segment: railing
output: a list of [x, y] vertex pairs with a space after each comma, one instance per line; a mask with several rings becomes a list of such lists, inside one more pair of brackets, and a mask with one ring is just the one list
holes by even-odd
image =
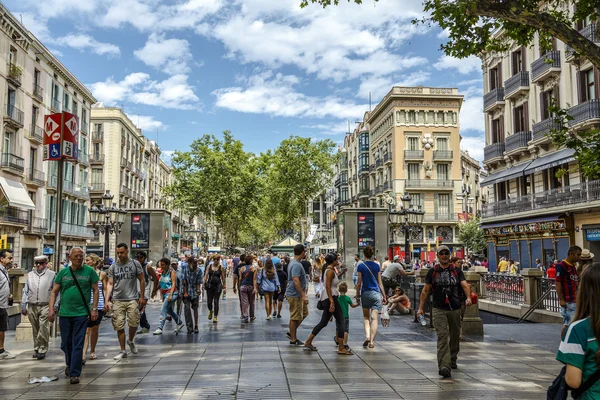
[[383, 188], [380, 184], [380, 186], [377, 186], [375, 189], [375, 194], [377, 195], [382, 193], [383, 192]]
[[505, 143], [505, 152], [510, 152], [518, 149], [527, 148], [528, 144], [532, 137], [532, 131], [524, 131], [522, 132], [518, 132], [511, 135], [506, 138]]
[[24, 166], [24, 159], [14, 154], [10, 153], [2, 153], [2, 167], [11, 170], [15, 171], [19, 173], [23, 173], [25, 169]]
[[524, 303], [524, 298], [523, 277], [519, 275], [511, 275], [496, 273], [488, 273], [483, 276], [487, 298], [498, 302], [519, 305]]
[[[560, 304], [556, 290], [555, 285], [555, 279], [547, 278], [539, 278], [538, 283], [538, 294], [540, 297], [545, 295], [545, 299], [541, 303], [539, 307], [546, 310], [556, 312], [560, 312]], [[547, 292], [551, 292], [549, 293], [546, 295]]]
[[45, 185], [45, 173], [36, 169], [28, 169], [26, 175], [28, 181], [41, 186]]
[[54, 111], [59, 112], [61, 111], [61, 102], [57, 99], [53, 98], [52, 100], [51, 107]]
[[450, 189], [453, 188], [453, 182], [448, 180], [440, 179], [409, 179], [405, 181], [405, 186], [408, 188], [446, 188]]
[[488, 203], [483, 209], [483, 217], [486, 218], [498, 216], [502, 216], [516, 213], [533, 211], [555, 207], [559, 207], [584, 203], [594, 201], [600, 200], [600, 180], [593, 180], [574, 185], [567, 186], [546, 191], [522, 196], [516, 199], [509, 199], [493, 203]]
[[56, 175], [52, 175], [48, 177], [47, 184], [47, 188], [54, 189], [58, 188], [57, 187], [57, 177]]
[[422, 150], [404, 150], [404, 158], [407, 159], [423, 159], [424, 157], [424, 151]]
[[37, 124], [32, 124], [30, 129], [29, 132], [28, 138], [39, 143], [42, 143], [43, 139], [43, 128], [36, 125]]
[[89, 164], [89, 154], [85, 152], [79, 152], [78, 156], [78, 160], [82, 163], [87, 164], [85, 165]]
[[560, 51], [550, 51], [539, 58], [531, 64], [531, 68], [532, 80], [535, 81], [546, 73], [552, 68], [561, 68]]
[[368, 188], [361, 188], [359, 191], [359, 196], [368, 196], [370, 191], [370, 189]]
[[507, 98], [519, 91], [519, 88], [529, 88], [529, 72], [523, 71], [514, 75], [510, 78], [504, 82], [505, 92], [505, 98]]
[[562, 129], [562, 123], [561, 121], [551, 117], [533, 125], [532, 128], [532, 140], [536, 141], [546, 137], [551, 131], [557, 131]]
[[340, 186], [341, 182], [341, 178], [336, 178], [334, 182], [334, 186]]
[[29, 225], [26, 229], [27, 231], [35, 233], [46, 233], [48, 230], [48, 223], [47, 219], [35, 217], [30, 217], [29, 221]]
[[416, 281], [416, 276], [414, 275], [409, 275], [403, 276], [399, 274], [395, 277], [395, 281], [400, 284], [400, 286], [407, 295], [410, 293], [411, 285], [415, 283]]
[[[600, 35], [597, 35], [596, 24], [590, 24], [579, 31], [580, 34], [594, 43], [600, 43]], [[570, 58], [574, 55], [575, 51], [571, 46], [567, 45], [566, 48], [566, 58]]]
[[87, 134], [89, 130], [89, 126], [87, 122], [82, 120], [81, 123], [81, 132], [85, 133]]
[[503, 156], [505, 149], [505, 143], [503, 142], [501, 143], [494, 143], [485, 147], [484, 150], [484, 161], [499, 157], [503, 157]]
[[63, 191], [70, 194], [74, 194], [74, 186], [73, 182], [65, 180], [63, 184]]
[[[72, 236], [77, 237], [90, 238], [90, 239], [94, 237], [93, 229], [89, 227], [85, 226], [72, 224], [63, 222], [61, 222], [61, 235]], [[56, 233], [56, 220], [51, 220], [49, 226], [48, 233]]]
[[426, 213], [424, 216], [424, 221], [430, 222], [439, 221], [457, 221], [458, 218], [456, 214], [450, 213]]
[[380, 158], [375, 160], [375, 164], [376, 168], [382, 167], [383, 166], [383, 162], [382, 158]]
[[103, 183], [91, 183], [91, 184], [89, 188], [89, 192], [100, 193], [104, 193], [105, 191], [105, 184]]
[[96, 130], [92, 132], [92, 141], [103, 141], [103, 131], [100, 131]]
[[21, 84], [22, 68], [13, 63], [9, 62], [8, 63], [8, 77], [16, 86], [20, 86]]
[[384, 163], [385, 163], [392, 160], [391, 153], [387, 152], [383, 154], [383, 159]]
[[496, 105], [500, 102], [504, 102], [504, 88], [496, 88], [491, 91], [484, 96], [484, 111], [486, 111]]
[[7, 223], [23, 225], [28, 225], [29, 221], [28, 216], [29, 216], [27, 211], [14, 207], [4, 206], [0, 208], [0, 221]]
[[592, 119], [600, 119], [600, 99], [592, 99], [572, 107], [568, 110], [568, 114], [573, 118], [569, 123], [570, 126], [574, 126], [581, 123], [588, 121]]
[[90, 155], [90, 163], [95, 164], [104, 162], [104, 154], [97, 154], [93, 153], [91, 154]]
[[391, 189], [391, 183], [388, 181], [387, 181], [383, 183], [383, 187], [384, 191]]
[[40, 85], [36, 84], [34, 84], [33, 91], [33, 96], [37, 98], [41, 101], [43, 98], [43, 89]]
[[7, 105], [6, 112], [6, 117], [18, 124], [18, 125], [23, 126], [24, 122], [24, 113], [13, 104], [8, 103]]
[[451, 160], [453, 157], [453, 151], [451, 150], [435, 150], [433, 153], [433, 159], [436, 160]]

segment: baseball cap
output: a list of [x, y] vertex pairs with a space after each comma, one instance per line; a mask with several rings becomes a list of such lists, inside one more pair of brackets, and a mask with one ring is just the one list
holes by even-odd
[[399, 255], [396, 255], [393, 257], [393, 261], [397, 261], [400, 257]]
[[180, 261], [176, 258], [171, 258], [171, 259], [170, 263], [173, 264], [178, 264], [179, 262]]
[[437, 247], [436, 253], [439, 254], [442, 250], [446, 250], [446, 251], [450, 252], [450, 250], [448, 246], [445, 245], [441, 245]]

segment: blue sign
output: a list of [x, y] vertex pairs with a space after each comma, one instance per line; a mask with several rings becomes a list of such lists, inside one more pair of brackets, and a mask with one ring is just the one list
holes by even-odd
[[53, 246], [51, 246], [45, 245], [43, 249], [43, 255], [52, 255], [54, 254], [54, 250]]
[[593, 228], [589, 229], [586, 229], [586, 239], [589, 241], [600, 241], [600, 228]]
[[53, 159], [54, 158], [60, 158], [60, 144], [58, 143], [54, 144], [50, 144], [49, 146], [49, 150], [50, 154], [49, 153], [49, 158]]

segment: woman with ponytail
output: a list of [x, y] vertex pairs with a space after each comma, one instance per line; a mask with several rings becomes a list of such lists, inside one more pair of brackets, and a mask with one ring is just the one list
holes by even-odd
[[[595, 375], [599, 369], [600, 361], [600, 353], [598, 343], [600, 336], [600, 262], [595, 262], [584, 270], [581, 276], [577, 295], [575, 316], [568, 328], [560, 344], [557, 359], [566, 365], [565, 381], [573, 389], [579, 388]], [[587, 400], [600, 399], [600, 381], [596, 380], [594, 384], [577, 398], [581, 400]]]

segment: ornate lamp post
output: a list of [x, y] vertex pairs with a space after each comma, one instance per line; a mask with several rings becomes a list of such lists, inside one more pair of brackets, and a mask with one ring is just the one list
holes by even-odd
[[102, 197], [102, 202], [94, 205], [89, 209], [90, 219], [95, 233], [104, 233], [104, 265], [110, 265], [109, 248], [109, 240], [110, 234], [114, 233], [119, 234], [125, 219], [127, 212], [124, 210], [116, 207], [116, 203], [113, 203], [114, 195], [111, 195], [109, 189]]
[[410, 264], [409, 246], [410, 234], [420, 228], [423, 222], [425, 211], [421, 210], [420, 206], [416, 207], [412, 205], [412, 199], [410, 194], [404, 194], [401, 199], [402, 203], [402, 208], [398, 211], [390, 211], [390, 224], [393, 228], [394, 234], [398, 227], [401, 227], [404, 233], [405, 239], [405, 263]]

